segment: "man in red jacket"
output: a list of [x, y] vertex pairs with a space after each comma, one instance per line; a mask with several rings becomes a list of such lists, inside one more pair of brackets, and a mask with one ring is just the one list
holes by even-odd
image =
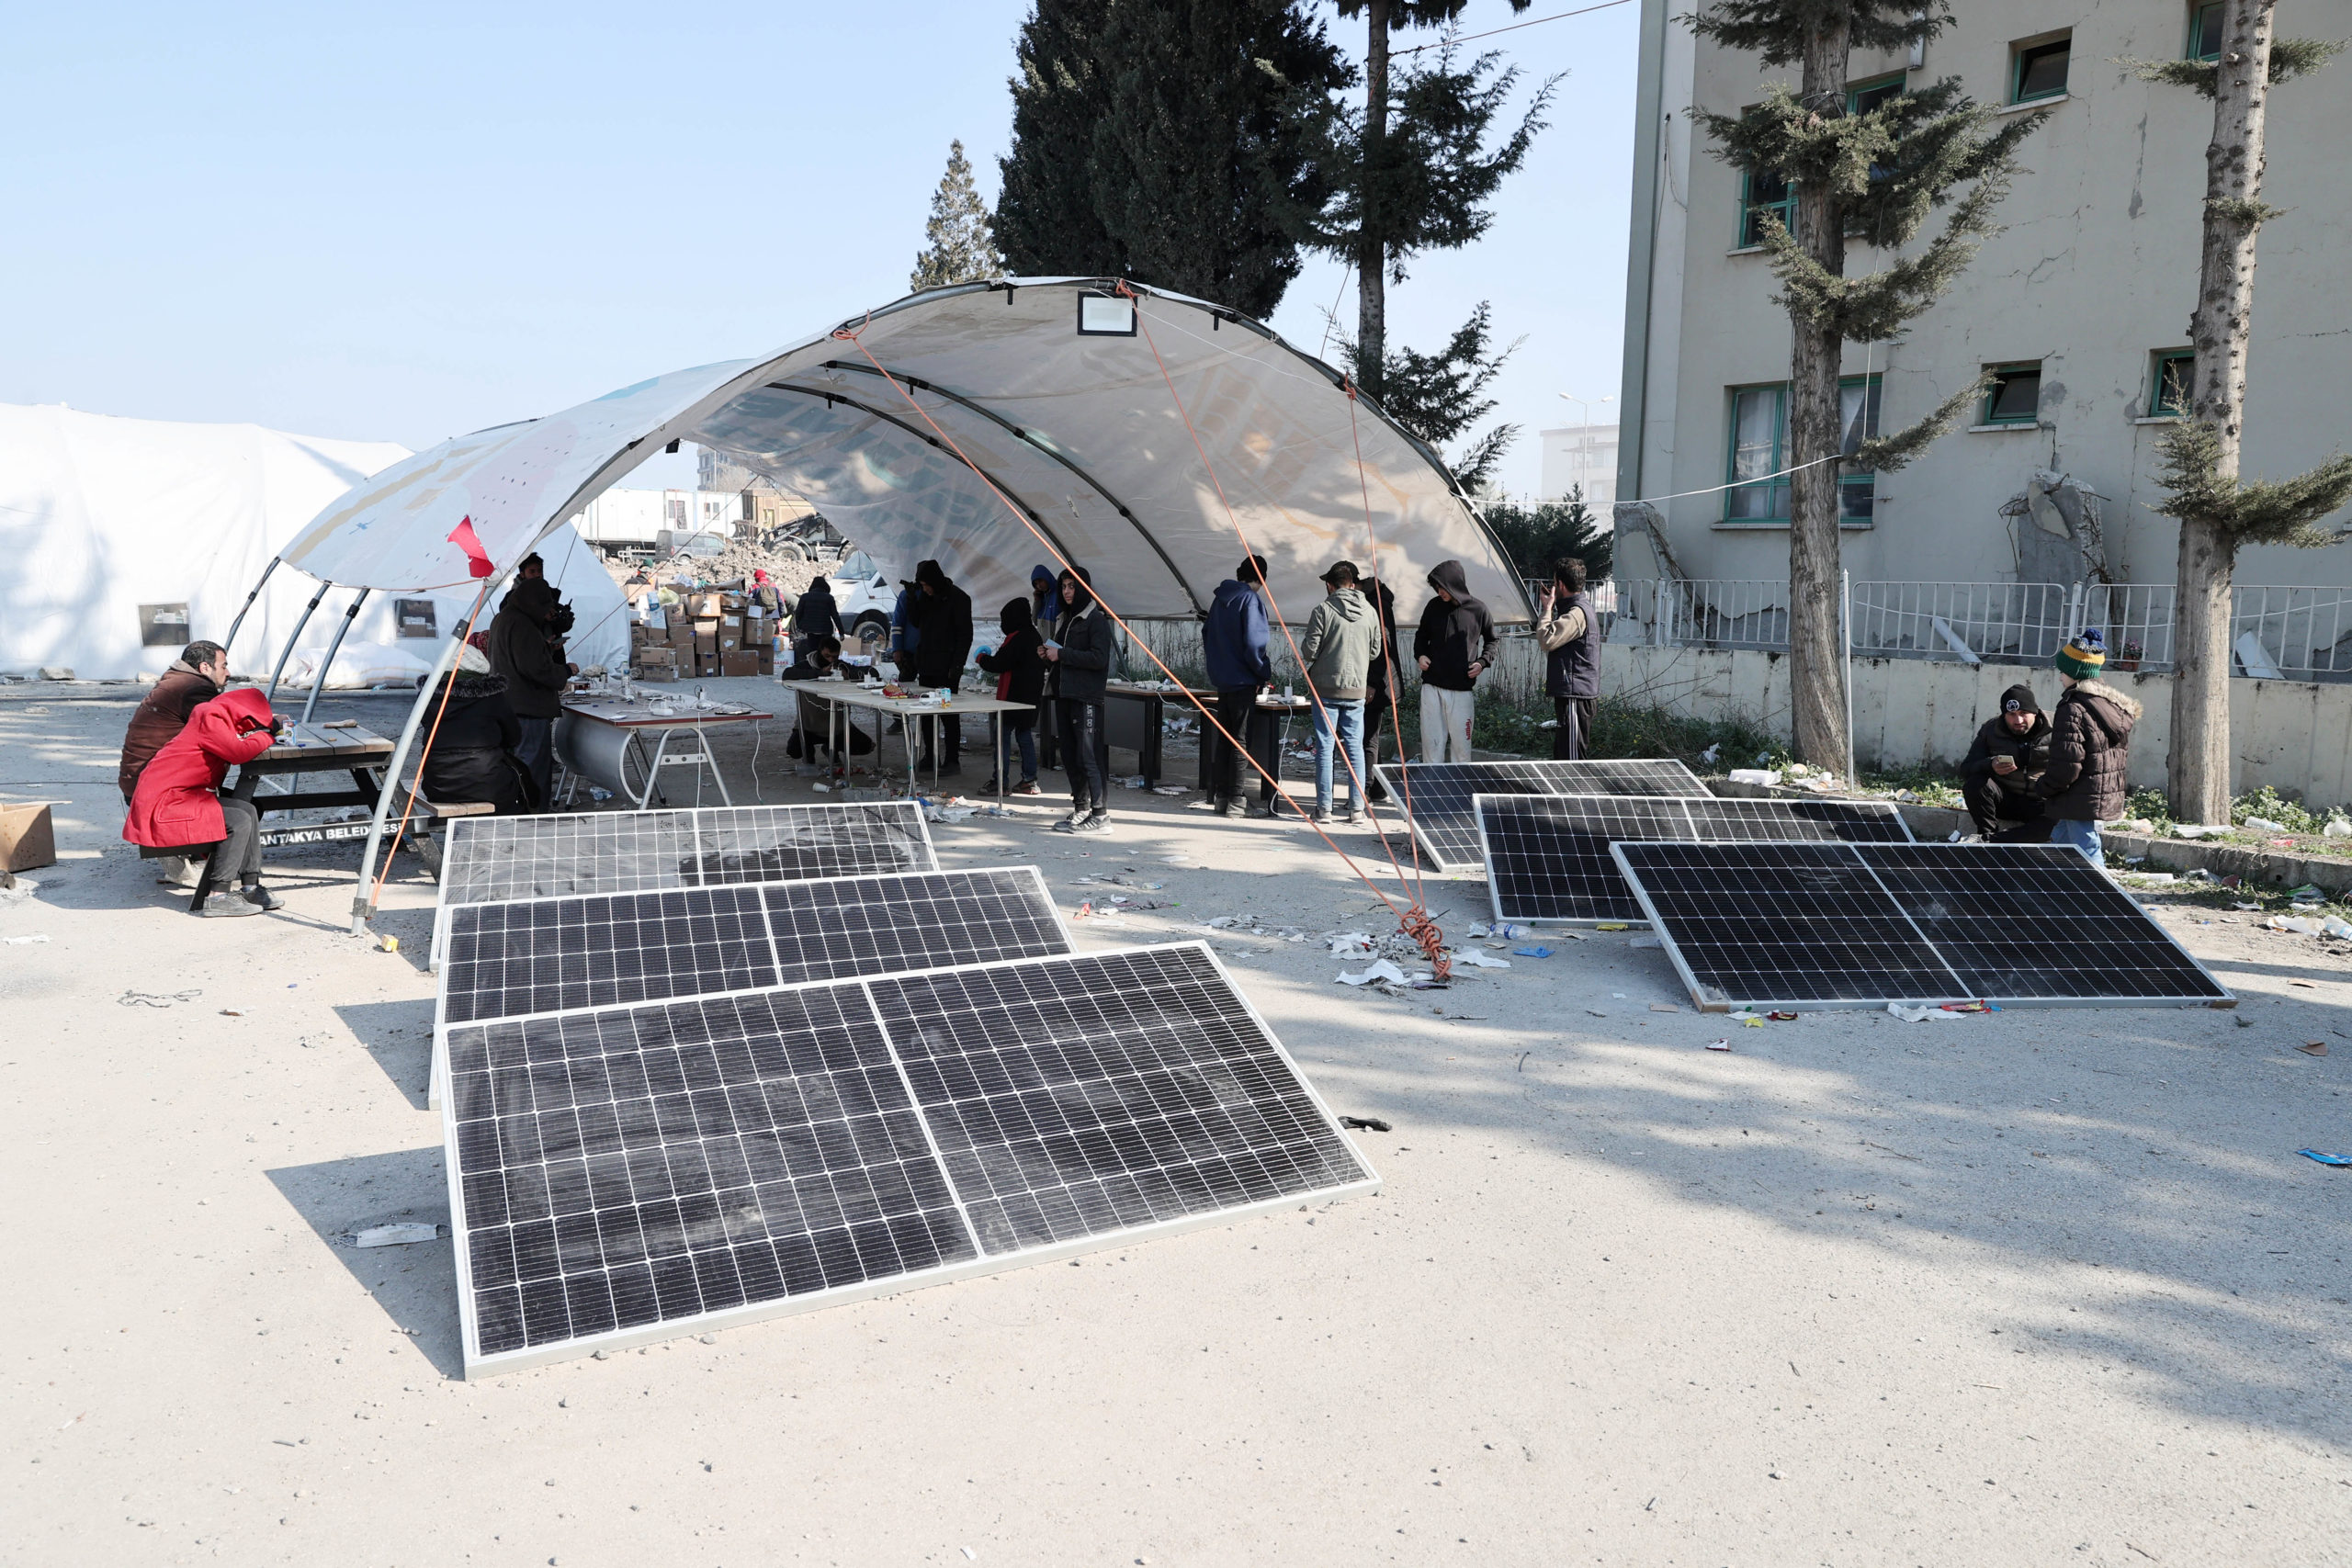
[[[191, 912], [217, 918], [253, 915], [278, 905], [260, 885], [259, 813], [250, 802], [218, 795], [229, 767], [252, 761], [269, 749], [283, 728], [260, 691], [242, 687], [197, 706], [181, 732], [159, 750], [140, 774], [122, 835], [128, 841], [148, 847], [178, 850], [211, 845], [212, 853], [191, 904]], [[227, 888], [232, 876], [243, 884], [243, 894], [207, 907], [210, 893]]]
[[[118, 781], [126, 807], [131, 802], [140, 774], [160, 749], [181, 732], [197, 706], [218, 696], [228, 685], [228, 660], [220, 645], [201, 640], [191, 643], [149, 690], [130, 721], [120, 754]], [[164, 882], [192, 886], [195, 874], [184, 858], [164, 856], [157, 864]]]

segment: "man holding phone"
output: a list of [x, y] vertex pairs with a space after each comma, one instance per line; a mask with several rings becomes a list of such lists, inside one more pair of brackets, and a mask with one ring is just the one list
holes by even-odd
[[2052, 731], [2030, 686], [2019, 682], [2003, 693], [2002, 711], [1983, 725], [1961, 768], [1963, 797], [1976, 832], [1984, 839], [2005, 841], [2043, 841], [2048, 834], [2044, 802], [2033, 787], [2050, 762]]

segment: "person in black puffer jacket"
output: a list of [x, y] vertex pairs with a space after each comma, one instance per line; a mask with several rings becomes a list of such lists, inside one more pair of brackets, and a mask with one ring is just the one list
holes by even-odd
[[986, 792], [996, 793], [1010, 771], [1010, 742], [1017, 742], [1022, 766], [1020, 780], [1011, 787], [1011, 794], [1040, 794], [1037, 783], [1036, 706], [1041, 702], [1047, 671], [1043, 656], [1043, 638], [1035, 625], [1029, 600], [1016, 599], [1008, 603], [1000, 614], [1001, 645], [978, 656], [978, 668], [997, 677], [996, 696], [1001, 700], [1030, 705], [1026, 711], [1008, 711], [999, 715], [999, 737], [994, 772]]
[[1074, 808], [1067, 818], [1053, 825], [1056, 831], [1106, 833], [1112, 831], [1107, 807], [1107, 770], [1102, 724], [1102, 708], [1117, 632], [1092, 594], [1090, 573], [1080, 568], [1063, 572], [1057, 587], [1063, 605], [1056, 626], [1059, 642], [1044, 649], [1051, 672], [1063, 765], [1070, 783]]
[[492, 669], [507, 682], [507, 698], [522, 728], [522, 739], [514, 750], [532, 777], [539, 799], [550, 796], [554, 766], [552, 730], [571, 668], [560, 657], [552, 628], [558, 604], [553, 592], [541, 578], [519, 577], [503, 599], [488, 632], [486, 649]]
[[2099, 680], [2105, 660], [2102, 633], [2089, 628], [2059, 652], [2054, 661], [2067, 686], [2053, 714], [2050, 764], [2036, 786], [2052, 819], [2051, 841], [2074, 845], [2096, 865], [2104, 863], [2098, 825], [2123, 817], [2128, 802], [2129, 740], [2143, 707], [2135, 699]]
[[538, 809], [542, 803], [529, 772], [516, 753], [524, 732], [508, 697], [507, 681], [492, 671], [489, 659], [471, 643], [460, 649], [457, 668], [442, 680], [448, 692], [445, 707], [439, 688], [428, 700], [428, 708], [439, 717], [418, 778], [425, 798], [440, 804], [489, 803], [503, 816]]
[[[915, 573], [916, 596], [910, 608], [920, 635], [915, 661], [915, 679], [923, 687], [954, 689], [958, 685], [973, 642], [970, 596], [948, 578], [936, 559], [920, 561]], [[940, 773], [960, 773], [961, 715], [948, 714], [934, 720], [944, 756], [936, 765]], [[933, 759], [927, 754], [917, 766], [933, 767]]]
[[2053, 733], [2030, 686], [2019, 682], [2003, 693], [2002, 711], [1982, 726], [1961, 768], [1962, 795], [1976, 832], [1988, 840], [2047, 842], [2050, 829], [2044, 802], [2035, 789], [2049, 762]]

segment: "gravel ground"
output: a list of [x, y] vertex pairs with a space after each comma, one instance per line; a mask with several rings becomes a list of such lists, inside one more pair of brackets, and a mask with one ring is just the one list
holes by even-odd
[[[2352, 976], [2340, 952], [2184, 902], [2157, 913], [2245, 998], [2237, 1010], [2024, 1010], [1925, 1026], [1846, 1012], [1747, 1030], [1693, 1012], [1662, 954], [1600, 933], [1408, 999], [1349, 991], [1315, 933], [1382, 928], [1366, 886], [1299, 829], [1223, 820], [1129, 791], [1109, 840], [1050, 835], [1051, 801], [935, 830], [950, 864], [1038, 863], [1068, 908], [1105, 894], [1102, 872], [1163, 883], [1171, 908], [1075, 925], [1085, 946], [1190, 937], [1207, 917], [1255, 914], [1275, 935], [1213, 937], [1238, 980], [1335, 1108], [1395, 1124], [1352, 1136], [1386, 1181], [1379, 1195], [475, 1384], [461, 1382], [449, 1244], [356, 1251], [335, 1242], [358, 1224], [447, 1215], [438, 1120], [423, 1109], [434, 983], [421, 969], [433, 892], [405, 855], [383, 894], [394, 955], [348, 938], [353, 852], [290, 856], [271, 867], [284, 914], [199, 927], [119, 844], [112, 758], [134, 694], [119, 687], [17, 687], [0, 694], [0, 795], [57, 800], [62, 863], [0, 912], [0, 962], [12, 1357], [0, 1563], [2265, 1563], [2343, 1562], [2352, 1514], [2346, 1210], [2352, 1177], [2295, 1155], [2352, 1145]], [[1485, 913], [1482, 884], [1438, 882], [1429, 902], [1454, 933]], [[764, 799], [821, 799], [790, 778], [773, 726], [760, 764]], [[322, 707], [396, 728], [395, 702], [330, 698]], [[1370, 836], [1355, 840], [1375, 886], [1396, 886]], [[746, 782], [747, 738], [727, 737], [730, 779]], [[185, 1000], [124, 1007], [130, 989]]]

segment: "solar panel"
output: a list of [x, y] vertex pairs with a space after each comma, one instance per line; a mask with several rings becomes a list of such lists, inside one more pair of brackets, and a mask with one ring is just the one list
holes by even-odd
[[451, 1089], [444, 1107], [467, 1373], [481, 1375], [1012, 1267], [1378, 1186], [1295, 1065], [1201, 942], [775, 988], [460, 1026], [448, 1032]]
[[1646, 917], [1609, 852], [1613, 841], [1673, 840], [1732, 841], [1758, 840], [1909, 842], [1912, 837], [1894, 806], [1885, 802], [1479, 795], [1474, 800], [1496, 919], [1546, 921], [1645, 921]]
[[1378, 764], [1374, 771], [1392, 799], [1407, 809], [1411, 828], [1425, 857], [1442, 873], [1476, 869], [1482, 854], [1474, 803], [1476, 794], [1500, 795], [1712, 797], [1687, 766], [1676, 760], [1611, 759], [1603, 760]]
[[598, 895], [780, 881], [856, 873], [937, 870], [939, 864], [920, 807], [912, 801], [455, 818], [447, 825], [432, 953], [435, 966], [446, 961], [454, 909], [473, 905], [568, 895]]
[[1611, 852], [1702, 1008], [1864, 1006], [1981, 999], [2004, 1004], [2233, 1004], [2234, 998], [2177, 941], [2078, 852], [2061, 845], [1619, 843]]
[[458, 1023], [916, 968], [1069, 952], [1069, 938], [1039, 871], [1020, 867], [823, 878], [763, 886], [723, 886], [462, 906], [450, 911], [448, 948], [439, 972], [440, 1021]]
[[440, 902], [451, 906], [560, 895], [641, 891], [855, 873], [937, 869], [938, 863], [919, 806], [912, 801], [877, 802], [454, 818], [449, 822], [439, 882]]

